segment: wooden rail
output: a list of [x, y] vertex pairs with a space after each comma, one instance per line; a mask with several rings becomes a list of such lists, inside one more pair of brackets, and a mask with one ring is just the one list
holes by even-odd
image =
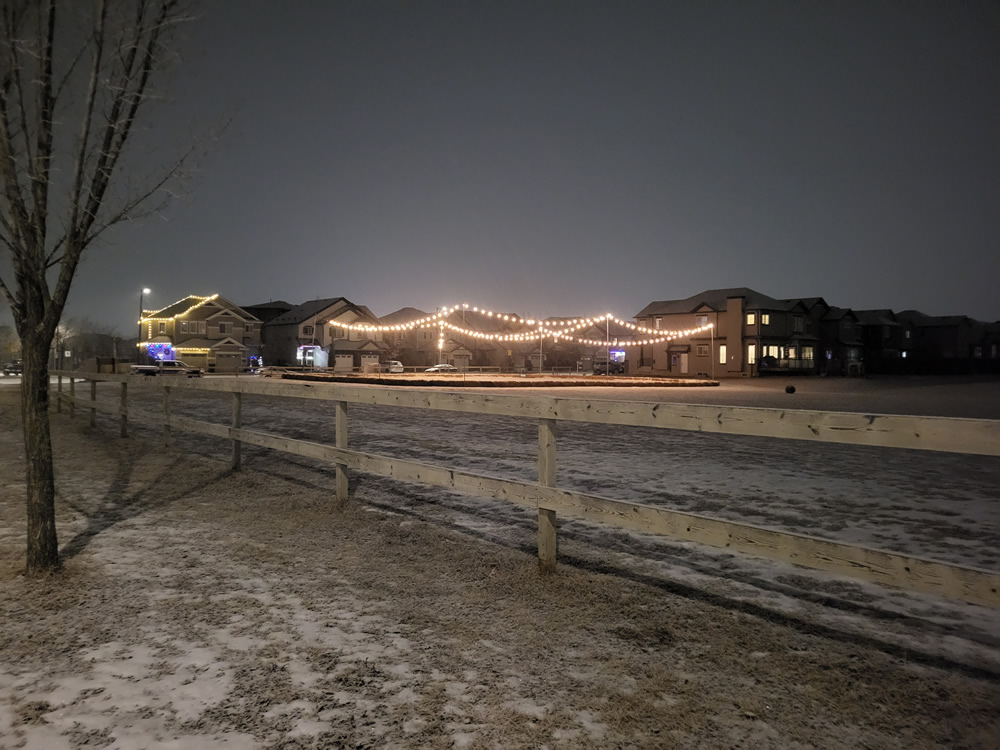
[[[561, 420], [900, 448], [1000, 456], [1000, 421], [713, 406], [499, 394], [468, 393], [321, 383], [223, 379], [153, 381], [140, 376], [72, 374], [92, 381], [90, 400], [62, 392], [61, 373], [56, 402], [88, 407], [92, 419], [97, 408], [120, 415], [122, 436], [128, 431], [127, 383], [164, 388], [164, 412], [161, 420], [166, 441], [175, 429], [232, 440], [232, 468], [240, 469], [240, 445], [244, 443], [329, 462], [336, 466], [336, 497], [341, 503], [347, 500], [347, 471], [352, 470], [455, 490], [466, 494], [503, 499], [538, 511], [538, 549], [540, 570], [547, 573], [556, 570], [556, 514], [742, 552], [767, 559], [791, 563], [879, 584], [935, 594], [987, 606], [1000, 606], [1000, 573], [684, 512], [556, 488], [557, 428]], [[455, 411], [538, 419], [538, 474], [536, 482], [503, 479], [348, 449], [347, 409], [349, 403]], [[335, 445], [326, 445], [242, 428], [242, 393], [335, 402]], [[232, 394], [232, 420], [229, 426], [171, 414], [171, 392], [193, 390]], [[96, 400], [97, 380], [122, 383], [118, 404]]]

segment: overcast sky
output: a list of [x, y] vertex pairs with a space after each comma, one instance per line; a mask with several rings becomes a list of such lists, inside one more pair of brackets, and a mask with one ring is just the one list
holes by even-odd
[[211, 0], [202, 18], [186, 28], [180, 64], [166, 82], [170, 98], [145, 136], [171, 146], [208, 132], [224, 117], [233, 121], [217, 141], [206, 141], [196, 177], [163, 216], [117, 232], [82, 265], [67, 312], [131, 331], [143, 285], [152, 288], [146, 307], [160, 308], [188, 294], [218, 293], [238, 304], [344, 296], [382, 315], [406, 305], [426, 310], [461, 301], [533, 316], [614, 313], [629, 318], [651, 301], [684, 297], [711, 287], [748, 286], [775, 297], [822, 296], [831, 304], [857, 308], [886, 307], [1000, 320], [1000, 4], [993, 2], [542, 2], [376, 2]]

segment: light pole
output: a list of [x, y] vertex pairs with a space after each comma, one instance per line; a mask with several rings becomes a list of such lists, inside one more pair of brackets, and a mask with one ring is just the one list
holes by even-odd
[[139, 301], [139, 310], [138, 333], [137, 351], [136, 355], [137, 359], [137, 363], [141, 363], [141, 342], [143, 338], [142, 329], [143, 303], [143, 296], [151, 293], [150, 288], [143, 288], [140, 290]]

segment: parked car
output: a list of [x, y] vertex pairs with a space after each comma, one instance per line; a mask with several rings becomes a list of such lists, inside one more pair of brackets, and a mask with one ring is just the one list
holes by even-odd
[[426, 369], [425, 372], [455, 372], [459, 369], [452, 364], [441, 363]]
[[387, 372], [392, 373], [404, 373], [404, 367], [402, 362], [393, 360], [387, 363]]
[[202, 373], [201, 368], [191, 367], [179, 360], [158, 360], [155, 364], [145, 365], [131, 365], [130, 372], [134, 374], [147, 376], [168, 375], [192, 377], [201, 377]]
[[23, 374], [23, 360], [14, 360], [4, 364], [2, 368], [3, 374], [4, 376], [15, 375], [19, 375]]
[[625, 366], [623, 362], [611, 361], [610, 363], [606, 362], [599, 362], [594, 365], [594, 374], [625, 374]]

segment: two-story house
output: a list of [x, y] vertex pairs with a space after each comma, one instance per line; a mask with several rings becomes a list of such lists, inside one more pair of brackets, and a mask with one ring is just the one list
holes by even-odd
[[247, 369], [249, 354], [260, 345], [261, 321], [241, 308], [216, 294], [209, 296], [190, 295], [160, 310], [143, 312], [140, 321], [144, 336], [139, 345], [141, 352], [150, 358], [171, 360], [178, 359], [209, 372], [232, 373]]
[[943, 374], [976, 372], [984, 354], [983, 343], [988, 331], [988, 324], [963, 315], [933, 316], [914, 310], [905, 310], [896, 314], [897, 319], [903, 327], [903, 346], [908, 370], [915, 373], [934, 373]]
[[383, 340], [380, 322], [367, 307], [357, 305], [342, 297], [312, 300], [298, 305], [263, 324], [264, 355], [267, 362], [278, 366], [331, 367], [341, 371], [362, 370], [378, 364], [386, 358], [390, 348]]
[[[657, 342], [639, 345], [633, 372], [640, 374], [694, 375], [699, 373], [715, 377], [758, 375], [762, 370], [813, 372], [816, 368], [819, 335], [817, 317], [825, 312], [826, 305], [821, 298], [800, 298], [780, 300], [745, 287], [707, 290], [684, 299], [652, 302], [635, 315], [636, 324], [642, 329], [636, 334], [638, 340]], [[676, 336], [677, 332], [692, 331], [697, 333]], [[666, 341], [659, 340], [668, 336], [675, 336]]]

